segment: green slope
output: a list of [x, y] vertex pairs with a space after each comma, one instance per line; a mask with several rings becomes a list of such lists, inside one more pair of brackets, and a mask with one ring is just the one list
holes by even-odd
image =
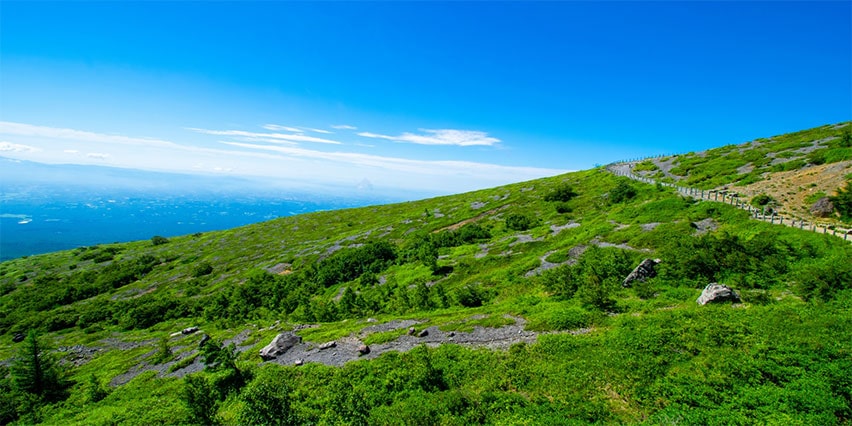
[[[207, 422], [268, 424], [275, 421], [320, 424], [434, 424], [696, 423], [848, 424], [852, 418], [852, 313], [852, 246], [841, 239], [750, 220], [747, 214], [730, 206], [685, 198], [666, 187], [641, 184], [595, 169], [480, 191], [414, 202], [299, 215], [230, 230], [160, 240], [104, 245], [13, 260], [0, 264], [0, 359], [9, 364], [22, 347], [12, 336], [35, 329], [65, 362], [60, 368], [71, 380], [65, 397], [47, 402], [21, 391], [7, 371], [2, 369], [0, 422], [58, 424], [142, 424]], [[279, 332], [295, 329], [304, 341], [304, 366], [294, 366], [290, 357], [263, 363], [257, 352]], [[214, 367], [213, 356], [229, 352], [208, 350], [206, 371], [197, 345], [203, 333], [237, 345], [235, 362]], [[727, 284], [739, 292], [744, 303], [698, 306], [694, 301], [709, 282]], [[838, 130], [830, 126], [772, 139], [757, 148], [783, 156], [809, 138]], [[644, 258], [661, 258], [657, 277], [624, 289], [620, 281]], [[718, 185], [716, 169], [740, 165], [694, 164], [690, 177], [703, 167], [714, 170], [713, 178], [692, 181], [693, 186]], [[339, 362], [312, 347], [336, 339]], [[369, 343], [375, 351], [359, 360], [351, 345]], [[431, 333], [423, 338], [405, 335], [409, 325]], [[169, 336], [189, 326], [201, 327], [200, 333]], [[710, 156], [719, 159], [739, 150], [727, 147]], [[682, 167], [696, 160], [689, 155], [674, 159]], [[109, 393], [100, 400], [97, 383]]]

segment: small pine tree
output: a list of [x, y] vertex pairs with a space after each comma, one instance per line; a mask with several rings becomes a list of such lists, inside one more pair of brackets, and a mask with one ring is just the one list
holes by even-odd
[[45, 346], [35, 331], [31, 330], [25, 339], [11, 367], [11, 374], [14, 386], [18, 391], [36, 396], [40, 399], [47, 402], [56, 401], [64, 397], [67, 384], [62, 371], [53, 356], [47, 351]]

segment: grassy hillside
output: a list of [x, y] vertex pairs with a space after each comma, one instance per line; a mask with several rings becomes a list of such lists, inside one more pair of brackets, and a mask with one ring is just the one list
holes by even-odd
[[[729, 206], [682, 197], [668, 187], [642, 184], [595, 169], [480, 191], [414, 202], [294, 216], [221, 232], [89, 247], [0, 263], [0, 358], [9, 369], [0, 369], [0, 422], [97, 425], [102, 424], [216, 423], [231, 424], [555, 424], [592, 422], [714, 424], [745, 423], [796, 424], [848, 424], [852, 419], [852, 245], [838, 238], [750, 220], [747, 213]], [[734, 147], [660, 160], [679, 168], [646, 171], [704, 188], [764, 179], [763, 174], [734, 172], [748, 164], [763, 171], [762, 158], [783, 158], [808, 146], [819, 146], [832, 161], [848, 154], [836, 125], [755, 142], [746, 152]], [[34, 392], [21, 368], [36, 341], [46, 346], [42, 353], [59, 359], [56, 378]], [[743, 303], [698, 306], [695, 299], [710, 282], [725, 284], [737, 290]], [[285, 354], [264, 363], [258, 353], [277, 333], [294, 330], [304, 341]], [[623, 288], [622, 279], [645, 258], [660, 258], [655, 277]], [[321, 351], [318, 346], [331, 340], [337, 347]], [[192, 326], [201, 328], [192, 334], [175, 333]], [[370, 345], [371, 353], [358, 354], [360, 344]]]
[[[837, 194], [852, 175], [852, 123], [845, 122], [768, 138], [763, 138], [737, 145], [728, 145], [710, 150], [669, 157], [652, 158], [636, 165], [636, 171], [643, 176], [685, 186], [703, 189], [720, 189], [729, 187], [749, 199], [758, 196], [769, 196], [773, 207], [780, 212], [809, 220], [813, 217], [810, 211], [810, 206], [820, 198]], [[830, 222], [839, 218], [830, 216], [824, 219]]]

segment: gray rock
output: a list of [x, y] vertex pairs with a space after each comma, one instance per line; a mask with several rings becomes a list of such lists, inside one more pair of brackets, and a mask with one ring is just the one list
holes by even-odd
[[429, 333], [428, 332], [425, 328], [424, 330], [422, 330], [416, 335], [419, 337], [424, 337], [428, 336]]
[[659, 259], [645, 259], [623, 280], [622, 287], [630, 287], [631, 283], [635, 281], [643, 282], [648, 279], [656, 276], [655, 266], [662, 261]]
[[416, 329], [413, 327], [409, 327], [408, 331], [408, 335], [414, 335], [416, 333]]
[[13, 342], [17, 343], [22, 342], [25, 338], [24, 334], [20, 333], [15, 333], [13, 336]]
[[370, 347], [366, 345], [360, 345], [358, 349], [359, 354], [361, 355], [365, 355], [370, 353]]
[[181, 332], [181, 334], [186, 335], [192, 334], [198, 331], [199, 329], [198, 327], [194, 326], [183, 329]]
[[294, 365], [296, 366], [300, 366], [304, 364], [304, 361], [302, 359], [298, 359], [294, 361]]
[[832, 215], [834, 211], [834, 206], [828, 197], [822, 197], [813, 204], [810, 209], [811, 214], [817, 217], [824, 218], [828, 217]]
[[319, 345], [318, 349], [320, 350], [324, 350], [336, 347], [337, 345], [335, 341], [331, 341]]
[[203, 347], [206, 343], [210, 341], [211, 338], [210, 337], [208, 334], [204, 334], [201, 339], [199, 343], [199, 348]]
[[292, 332], [286, 332], [278, 335], [266, 346], [260, 350], [260, 355], [262, 359], [267, 360], [273, 359], [284, 353], [292, 347], [301, 342], [301, 337]]
[[697, 300], [698, 305], [705, 305], [708, 303], [733, 302], [739, 302], [740, 298], [736, 292], [730, 287], [716, 283], [711, 283], [706, 286]]

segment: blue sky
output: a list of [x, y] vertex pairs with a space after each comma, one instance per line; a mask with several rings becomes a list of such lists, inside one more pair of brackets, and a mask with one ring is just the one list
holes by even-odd
[[269, 180], [399, 189], [436, 193], [451, 193], [580, 169], [627, 157], [693, 151], [852, 119], [852, 7], [850, 2], [296, 2], [1, 2], [0, 11], [0, 156], [50, 163], [94, 164], [154, 170], [255, 176]]

